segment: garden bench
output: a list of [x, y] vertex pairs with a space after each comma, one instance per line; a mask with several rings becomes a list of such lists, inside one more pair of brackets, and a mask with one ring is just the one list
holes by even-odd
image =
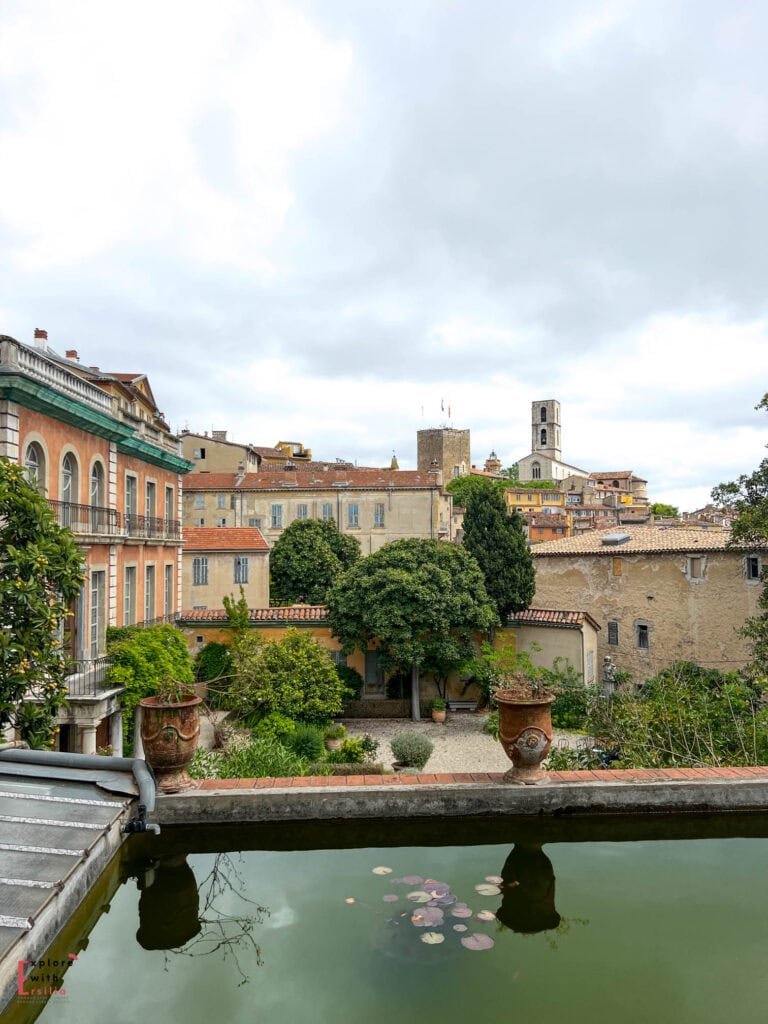
[[447, 706], [450, 711], [477, 711], [477, 700], [447, 700]]

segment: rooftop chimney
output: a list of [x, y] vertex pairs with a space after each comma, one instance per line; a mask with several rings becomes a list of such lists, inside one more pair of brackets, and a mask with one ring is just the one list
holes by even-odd
[[227, 430], [212, 430], [211, 435], [214, 440], [221, 441], [227, 441]]
[[34, 333], [34, 337], [35, 347], [44, 351], [47, 349], [47, 344], [48, 334], [46, 329], [35, 328]]
[[71, 349], [65, 351], [66, 358], [73, 361], [79, 362], [79, 358], [77, 350]]

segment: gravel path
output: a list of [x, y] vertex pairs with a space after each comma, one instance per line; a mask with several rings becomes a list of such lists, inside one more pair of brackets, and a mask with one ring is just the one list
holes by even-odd
[[[406, 731], [413, 731], [426, 736], [434, 743], [434, 750], [424, 770], [430, 772], [505, 772], [511, 765], [499, 742], [491, 738], [483, 729], [487, 715], [482, 713], [457, 713], [449, 714], [445, 724], [436, 724], [429, 719], [416, 722], [406, 719], [361, 719], [347, 720], [345, 724], [351, 736], [361, 736], [368, 733], [380, 744], [375, 760], [383, 762], [387, 768], [391, 766], [393, 758], [389, 742], [396, 734]], [[574, 733], [554, 732], [553, 746], [566, 745], [575, 747], [583, 737]]]

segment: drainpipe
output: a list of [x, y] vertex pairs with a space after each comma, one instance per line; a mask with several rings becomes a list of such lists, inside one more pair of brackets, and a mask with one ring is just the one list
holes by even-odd
[[147, 812], [152, 812], [155, 808], [156, 786], [154, 777], [146, 761], [135, 758], [81, 754], [12, 748], [0, 751], [0, 760], [15, 763], [79, 769], [106, 770], [132, 772], [139, 790], [139, 801], [138, 814], [123, 827], [123, 832], [152, 832], [159, 835], [160, 829], [159, 825], [146, 823], [145, 817]]

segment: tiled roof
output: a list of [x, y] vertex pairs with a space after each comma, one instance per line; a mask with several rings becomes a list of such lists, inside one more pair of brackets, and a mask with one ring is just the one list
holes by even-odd
[[586, 621], [596, 629], [602, 628], [587, 612], [530, 608], [523, 611], [509, 614], [508, 622], [513, 625], [551, 625], [569, 628], [578, 628]]
[[647, 483], [647, 480], [637, 476], [631, 471], [614, 471], [610, 472], [594, 472], [589, 474], [589, 480], [631, 479], [640, 482]]
[[185, 526], [183, 532], [183, 548], [187, 551], [269, 551], [269, 546], [258, 528], [223, 527], [219, 528], [195, 527], [189, 527]]
[[[323, 623], [327, 620], [327, 610], [325, 606], [315, 605], [292, 605], [292, 606], [249, 609], [249, 622], [288, 622], [309, 621]], [[209, 610], [191, 610], [182, 612], [179, 621], [215, 623], [224, 623], [229, 620], [223, 607]]]
[[303, 490], [356, 489], [408, 489], [435, 488], [439, 486], [435, 475], [418, 471], [355, 468], [335, 470], [329, 469], [316, 472], [296, 471], [259, 472], [246, 474], [238, 484], [239, 475], [232, 473], [190, 473], [184, 478], [184, 491], [274, 491], [283, 493]]
[[[731, 535], [729, 530], [720, 528], [702, 529], [655, 526], [615, 526], [597, 530], [573, 537], [555, 541], [547, 541], [536, 545], [532, 550], [533, 557], [548, 557], [578, 555], [612, 556], [643, 553], [662, 553], [704, 551], [724, 551], [728, 547]], [[620, 544], [603, 544], [603, 538], [610, 533], [629, 534], [629, 540]], [[768, 549], [768, 541], [749, 548]]]

